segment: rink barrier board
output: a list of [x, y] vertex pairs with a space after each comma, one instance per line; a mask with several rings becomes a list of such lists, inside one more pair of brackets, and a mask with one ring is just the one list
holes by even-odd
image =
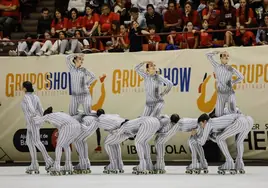
[[[205, 54], [211, 49], [204, 49], [200, 50], [189, 50], [158, 52], [123, 53], [115, 54], [94, 54], [86, 55], [83, 66], [94, 73], [99, 78], [90, 88], [93, 95], [92, 108], [95, 110], [101, 108], [105, 109], [106, 113], [119, 114], [125, 118], [132, 119], [137, 117], [143, 112], [145, 97], [143, 79], [134, 72], [134, 66], [143, 61], [154, 61], [162, 75], [172, 81], [174, 86], [168, 95], [164, 97], [166, 103], [162, 114], [169, 114], [177, 113], [182, 117], [189, 117], [196, 118], [202, 113], [209, 113], [214, 109], [216, 101], [215, 80], [212, 67]], [[54, 110], [67, 112], [71, 95], [70, 76], [65, 61], [65, 55], [46, 57], [1, 57], [0, 62], [6, 63], [0, 70], [0, 145], [0, 161], [29, 161], [30, 159], [26, 144], [25, 121], [20, 105], [23, 95], [21, 86], [23, 81], [28, 80], [33, 82], [36, 93], [40, 98], [44, 108], [52, 105]], [[268, 160], [267, 148], [268, 142], [268, 121], [266, 117], [268, 102], [267, 92], [268, 74], [268, 57], [266, 45], [257, 47], [232, 48], [220, 49], [222, 51], [227, 51], [230, 55], [229, 64], [238, 69], [245, 77], [244, 81], [235, 87], [237, 104], [243, 113], [252, 116], [255, 120], [253, 128], [244, 143], [245, 148], [244, 159], [249, 160]], [[167, 143], [165, 160], [172, 161], [191, 160], [191, 154], [187, 143], [190, 133], [178, 133]], [[108, 157], [104, 150], [103, 144], [107, 133], [101, 130], [101, 139], [102, 153], [97, 153], [93, 150], [97, 147], [97, 139], [95, 133], [88, 139], [89, 149], [89, 156], [92, 162], [97, 161], [107, 161]], [[57, 137], [57, 131], [50, 125], [44, 125], [41, 130], [41, 139], [53, 158]], [[137, 161], [137, 156], [134, 141], [126, 141], [122, 147], [123, 161]], [[235, 157], [236, 151], [234, 138], [229, 138], [228, 143], [231, 154]], [[73, 151], [71, 156], [74, 161], [78, 160], [77, 152]], [[152, 158], [155, 158], [155, 152], [154, 143], [152, 138]], [[42, 161], [42, 156], [38, 152], [38, 158]], [[219, 55], [215, 59], [219, 62]], [[103, 74], [107, 75], [104, 79]], [[9, 155], [8, 159], [5, 154]]]

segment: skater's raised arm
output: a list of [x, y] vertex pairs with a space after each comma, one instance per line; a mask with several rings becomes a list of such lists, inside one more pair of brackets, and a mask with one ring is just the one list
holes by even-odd
[[143, 62], [141, 63], [136, 66], [135, 66], [134, 70], [142, 77], [144, 78], [147, 77], [147, 73], [143, 70], [142, 69], [142, 68], [146, 62]]
[[71, 55], [67, 55], [66, 58], [66, 64], [69, 70], [73, 69], [74, 67], [75, 69], [75, 66], [73, 62], [74, 58], [78, 56], [74, 54], [69, 54]]
[[211, 63], [214, 68], [217, 68], [215, 67], [219, 66], [219, 62], [218, 64], [217, 62], [214, 58], [215, 54], [216, 55], [220, 53], [218, 51], [214, 51], [212, 52], [206, 53], [206, 55], [208, 59]]
[[232, 85], [234, 85], [240, 82], [244, 79], [244, 76], [241, 74], [243, 73], [241, 73], [236, 69], [232, 67], [232, 72], [237, 78], [234, 80], [232, 80]]
[[160, 82], [165, 84], [166, 86], [165, 90], [159, 95], [163, 96], [169, 93], [173, 86], [173, 83], [169, 80], [168, 79], [163, 77], [164, 76], [158, 75], [159, 79]]

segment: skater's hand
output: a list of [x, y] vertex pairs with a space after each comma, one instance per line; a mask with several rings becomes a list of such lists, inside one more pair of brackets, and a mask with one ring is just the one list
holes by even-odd
[[232, 83], [230, 79], [226, 84], [227, 86], [231, 88], [232, 87]]
[[195, 129], [194, 128], [191, 132], [192, 137], [193, 136], [197, 134], [197, 130]]

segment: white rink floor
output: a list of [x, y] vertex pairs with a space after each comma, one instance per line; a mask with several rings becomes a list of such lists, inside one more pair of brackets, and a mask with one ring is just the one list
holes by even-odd
[[217, 167], [209, 167], [209, 175], [186, 175], [184, 166], [166, 166], [167, 174], [161, 175], [133, 175], [131, 174], [133, 166], [125, 166], [125, 173], [120, 175], [112, 175], [102, 174], [103, 166], [92, 166], [92, 174], [86, 175], [74, 175], [53, 177], [45, 173], [44, 167], [40, 168], [40, 175], [29, 175], [25, 174], [25, 167], [0, 167], [0, 188], [30, 188], [34, 187], [39, 188], [85, 188], [83, 187], [92, 188], [166, 188], [216, 188], [255, 188], [253, 187], [263, 188], [268, 187], [268, 167], [246, 167], [246, 174], [242, 175], [217, 175]]

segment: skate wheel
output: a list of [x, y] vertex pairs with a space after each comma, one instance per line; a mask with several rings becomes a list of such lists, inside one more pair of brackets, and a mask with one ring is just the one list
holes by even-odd
[[119, 170], [119, 173], [124, 173], [124, 170]]
[[87, 170], [82, 170], [82, 174], [87, 174]]
[[88, 168], [87, 173], [90, 174], [91, 172], [90, 168], [89, 170]]
[[234, 170], [230, 170], [230, 174], [233, 175], [237, 174], [238, 173]]
[[203, 174], [208, 174], [209, 171], [207, 170], [202, 171], [205, 173]]
[[118, 174], [118, 171], [117, 170], [113, 170], [112, 173], [117, 174]]
[[241, 174], [245, 174], [245, 170], [239, 170], [240, 175]]
[[196, 174], [200, 174], [200, 170], [194, 170], [195, 175]]
[[218, 174], [223, 175], [225, 175], [225, 171], [218, 171]]
[[39, 171], [35, 171], [35, 174], [40, 174], [40, 172]]
[[187, 174], [191, 174], [194, 173], [190, 170], [186, 170], [185, 174], [186, 173]]

